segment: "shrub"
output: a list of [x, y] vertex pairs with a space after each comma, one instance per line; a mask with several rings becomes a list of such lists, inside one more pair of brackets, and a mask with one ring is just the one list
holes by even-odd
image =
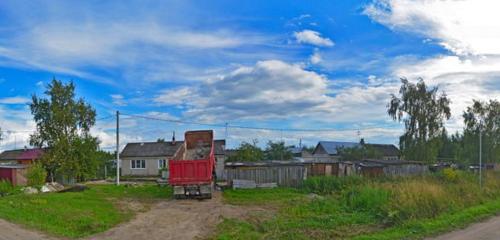
[[0, 180], [0, 196], [4, 196], [10, 194], [14, 191], [14, 188], [10, 182], [6, 180]]
[[40, 186], [44, 184], [46, 180], [47, 174], [46, 170], [43, 167], [41, 163], [37, 162], [35, 162], [28, 170], [27, 175], [28, 185], [31, 186]]
[[447, 181], [452, 182], [457, 182], [459, 179], [459, 174], [458, 170], [455, 170], [451, 168], [447, 168], [442, 171], [443, 178]]

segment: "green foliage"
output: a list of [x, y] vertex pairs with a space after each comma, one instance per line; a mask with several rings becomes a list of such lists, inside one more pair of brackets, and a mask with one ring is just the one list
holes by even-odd
[[258, 141], [254, 139], [253, 143], [242, 142], [238, 148], [236, 150], [236, 154], [233, 155], [228, 157], [227, 161], [232, 162], [236, 162], [240, 161], [245, 162], [249, 162], [262, 161], [264, 158], [264, 154], [262, 150], [257, 146]]
[[440, 136], [444, 129], [444, 120], [449, 119], [451, 115], [449, 106], [450, 102], [445, 93], [438, 96], [438, 87], [429, 89], [421, 78], [417, 84], [410, 83], [407, 79], [403, 78], [401, 87], [399, 92], [401, 96], [399, 97], [392, 95], [392, 99], [388, 105], [388, 114], [395, 120], [405, 122], [405, 132], [400, 138], [400, 147], [406, 159], [420, 161], [433, 161], [437, 158], [440, 147]]
[[5, 196], [11, 194], [13, 191], [14, 193], [14, 188], [10, 182], [6, 180], [0, 180], [0, 196]]
[[454, 182], [458, 181], [460, 176], [459, 171], [451, 168], [446, 168], [445, 170], [444, 168], [442, 172], [444, 180], [450, 182]]
[[[478, 187], [474, 175], [460, 172], [456, 172], [459, 176], [456, 181], [445, 181], [442, 175], [438, 174], [418, 177], [373, 179], [369, 180], [355, 178], [343, 180], [332, 177], [317, 177], [308, 179], [299, 192], [294, 192], [290, 189], [273, 189], [231, 190], [224, 193], [225, 201], [231, 204], [244, 205], [255, 205], [259, 208], [265, 208], [264, 213], [259, 213], [244, 220], [227, 219], [218, 226], [216, 239], [388, 239], [407, 239], [420, 238], [462, 226], [478, 219], [498, 213], [500, 209], [500, 174], [488, 172], [482, 192]], [[325, 193], [324, 195], [315, 195], [310, 192]]]
[[45, 168], [48, 170], [52, 177], [56, 174], [60, 174], [67, 177], [74, 177], [80, 180], [83, 180], [95, 174], [97, 167], [97, 163], [95, 156], [99, 143], [97, 139], [90, 135], [90, 129], [95, 123], [96, 112], [92, 107], [81, 98], [75, 100], [75, 86], [71, 81], [68, 85], [55, 79], [48, 85], [45, 93], [49, 98], [43, 98], [33, 95], [30, 107], [36, 126], [36, 132], [30, 136], [30, 144], [39, 147], [47, 147], [49, 150], [44, 156], [42, 160]]
[[66, 238], [78, 238], [87, 236], [104, 231], [131, 219], [135, 215], [135, 210], [124, 207], [118, 203], [124, 200], [129, 200], [138, 201], [147, 206], [156, 200], [161, 200], [170, 199], [172, 194], [171, 188], [161, 188], [155, 185], [149, 185], [130, 187], [125, 186], [103, 185], [89, 185], [90, 189], [83, 192], [55, 193], [28, 195], [21, 194], [8, 196], [0, 199], [0, 218], [32, 228], [46, 232], [52, 235], [60, 236]]
[[47, 173], [45, 169], [40, 162], [35, 162], [28, 168], [26, 178], [27, 176], [27, 182], [28, 186], [37, 186], [35, 187], [42, 186], [46, 181]]
[[286, 147], [284, 142], [281, 141], [277, 142], [268, 141], [267, 146], [265, 152], [265, 156], [266, 160], [290, 160], [294, 157], [293, 156], [292, 152]]
[[331, 194], [343, 191], [354, 186], [360, 185], [366, 182], [366, 180], [360, 176], [349, 176], [345, 177], [327, 176], [320, 176], [316, 177], [309, 177], [308, 179], [304, 180], [301, 186], [302, 191], [310, 193], [323, 194]]

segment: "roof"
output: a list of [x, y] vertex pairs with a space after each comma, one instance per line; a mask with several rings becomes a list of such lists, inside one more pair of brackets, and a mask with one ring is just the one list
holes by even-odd
[[165, 142], [154, 142], [132, 143], [128, 143], [122, 151], [120, 155], [122, 157], [164, 157], [173, 156], [179, 148], [183, 143], [183, 141], [176, 141], [174, 145], [170, 140]]
[[351, 148], [360, 146], [360, 144], [359, 143], [351, 142], [345, 142], [327, 141], [321, 141], [317, 144], [320, 145], [321, 145], [326, 152], [330, 155], [336, 155], [338, 154], [337, 149], [340, 148]]
[[21, 149], [9, 150], [5, 151], [0, 154], [0, 161], [24, 160], [40, 159], [39, 158], [44, 154], [44, 150], [39, 148], [34, 148], [32, 149]]
[[27, 149], [22, 151], [20, 155], [18, 155], [17, 160], [28, 160], [37, 159], [41, 158], [44, 153], [45, 153], [43, 149], [36, 148], [34, 149]]
[[378, 151], [384, 156], [399, 156], [400, 154], [400, 152], [398, 148], [392, 144], [366, 144], [366, 145], [374, 148]]
[[[120, 155], [122, 157], [166, 157], [173, 156], [184, 142], [182, 141], [177, 141], [173, 145], [171, 141], [167, 141], [163, 142], [154, 142], [132, 143], [128, 143], [122, 151]], [[225, 140], [214, 140], [214, 154], [219, 155], [225, 155]]]
[[17, 158], [23, 151], [23, 149], [18, 149], [16, 150], [9, 150], [5, 151], [0, 154], [0, 161], [17, 160]]

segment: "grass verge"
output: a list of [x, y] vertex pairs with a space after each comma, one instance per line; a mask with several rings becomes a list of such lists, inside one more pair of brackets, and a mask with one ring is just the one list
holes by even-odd
[[263, 207], [272, 206], [276, 209], [276, 215], [265, 218], [248, 218], [243, 220], [227, 219], [219, 225], [214, 239], [416, 239], [452, 230], [500, 212], [500, 174], [488, 174], [483, 190], [479, 190], [474, 175], [458, 171], [453, 178], [440, 174], [426, 176], [403, 178], [364, 179], [359, 177], [347, 178], [324, 177], [308, 179], [301, 189], [233, 190], [224, 193], [225, 200], [232, 204], [255, 205]]
[[82, 192], [54, 193], [31, 195], [18, 194], [0, 198], [0, 218], [51, 234], [52, 235], [73, 238], [83, 237], [104, 231], [116, 225], [132, 218], [135, 210], [119, 207], [119, 202], [123, 200], [139, 201], [145, 204], [147, 204], [159, 199], [169, 199], [172, 193], [171, 188], [161, 188], [155, 185], [148, 185], [129, 187], [125, 186], [103, 185], [90, 185], [90, 189]]

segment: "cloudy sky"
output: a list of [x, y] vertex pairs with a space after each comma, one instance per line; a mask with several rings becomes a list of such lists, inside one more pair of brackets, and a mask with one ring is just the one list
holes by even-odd
[[[32, 94], [42, 95], [44, 88], [52, 78], [76, 82], [78, 95], [83, 97], [97, 109], [99, 122], [92, 131], [101, 138], [103, 148], [110, 149], [114, 143], [114, 111], [119, 110], [125, 114], [147, 116], [151, 119], [143, 119], [124, 115], [122, 122], [122, 142], [155, 140], [159, 138], [171, 138], [172, 131], [176, 131], [179, 139], [185, 129], [214, 128], [218, 138], [228, 137], [230, 147], [255, 138], [262, 142], [283, 139], [289, 144], [297, 144], [301, 140], [310, 146], [318, 140], [357, 141], [361, 136], [369, 142], [397, 143], [403, 125], [392, 122], [385, 112], [390, 93], [397, 93], [401, 76], [415, 81], [421, 76], [429, 84], [445, 91], [452, 100], [453, 118], [446, 123], [451, 132], [462, 129], [461, 112], [475, 99], [500, 98], [500, 88], [500, 3], [495, 0], [445, 1], [417, 0], [315, 1], [290, 1], [285, 4], [281, 1], [256, 1], [37, 1], [0, 1], [0, 126], [4, 132], [4, 138], [0, 143], [0, 150], [23, 146], [34, 127], [27, 104]], [[212, 124], [217, 126], [208, 126], [152, 120], [152, 118]], [[247, 129], [230, 126], [242, 126], [285, 130]], [[222, 126], [229, 123], [228, 133]], [[309, 131], [290, 131], [304, 128]]]

